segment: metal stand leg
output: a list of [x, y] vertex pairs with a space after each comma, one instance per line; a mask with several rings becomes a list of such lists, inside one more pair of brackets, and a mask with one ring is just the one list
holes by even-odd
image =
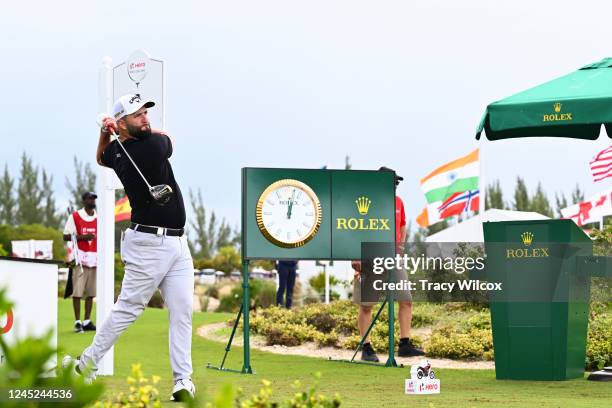
[[395, 351], [394, 326], [395, 319], [394, 306], [395, 305], [393, 293], [392, 291], [388, 291], [387, 301], [388, 305], [388, 323], [389, 327], [388, 348], [389, 350], [388, 359], [385, 365], [387, 367], [396, 367], [398, 366], [394, 355]]
[[234, 323], [232, 331], [230, 337], [226, 346], [224, 355], [220, 366], [218, 367], [213, 366], [209, 363], [206, 368], [221, 370], [219, 371], [224, 371], [241, 372], [241, 371], [229, 369], [225, 368], [224, 365], [232, 344], [241, 316], [243, 312], [243, 304], [241, 304], [238, 314]]
[[243, 302], [242, 307], [244, 316], [243, 339], [243, 349], [244, 353], [242, 373], [249, 374], [253, 373], [250, 361], [250, 340], [249, 335], [250, 331], [249, 316], [250, 305], [249, 290], [249, 272], [248, 268], [249, 264], [249, 260], [243, 260]]
[[[243, 295], [242, 302], [229, 339], [225, 349], [225, 353], [222, 361], [220, 367], [215, 367], [208, 363], [207, 368], [241, 373], [246, 374], [252, 374], [253, 372], [250, 363], [250, 343], [249, 334], [250, 330], [249, 319], [249, 274], [248, 269], [249, 261], [246, 259], [243, 263], [243, 281], [242, 285], [243, 289]], [[243, 336], [243, 348], [244, 350], [243, 365], [241, 371], [224, 368], [225, 361], [230, 350], [233, 339], [238, 326], [241, 315], [244, 315]]]
[[221, 364], [220, 369], [223, 369], [226, 358], [230, 350], [233, 339], [241, 316], [243, 312], [243, 305], [241, 304], [237, 317], [233, 326], [233, 328], [227, 345], [225, 349], [225, 353]]
[[350, 361], [353, 362], [359, 350], [362, 348], [366, 338], [367, 338], [370, 332], [377, 321], [382, 311], [387, 303], [387, 299], [382, 303], [375, 316], [372, 320], [369, 326], [364, 335], [361, 339]]

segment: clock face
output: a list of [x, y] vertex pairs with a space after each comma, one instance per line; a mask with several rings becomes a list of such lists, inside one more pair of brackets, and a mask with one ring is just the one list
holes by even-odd
[[276, 182], [267, 187], [258, 200], [256, 212], [257, 222], [260, 230], [269, 241], [280, 247], [293, 248], [302, 246], [315, 236], [321, 223], [321, 207], [319, 199], [311, 188], [303, 182], [291, 179], [284, 179]]

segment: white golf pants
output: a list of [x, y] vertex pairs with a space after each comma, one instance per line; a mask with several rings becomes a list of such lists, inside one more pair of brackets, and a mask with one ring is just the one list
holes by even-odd
[[127, 328], [143, 311], [156, 289], [160, 289], [169, 313], [169, 352], [174, 379], [190, 378], [192, 373], [191, 345], [192, 337], [192, 321], [194, 282], [193, 263], [186, 237], [174, 237], [140, 232], [129, 229], [125, 232], [121, 245], [121, 255], [126, 267], [120, 294], [110, 314], [98, 329], [92, 343], [81, 355], [81, 369], [91, 363], [94, 369], [99, 361]]

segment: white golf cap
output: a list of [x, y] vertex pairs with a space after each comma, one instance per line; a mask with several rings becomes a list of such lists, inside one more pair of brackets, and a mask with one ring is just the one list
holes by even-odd
[[114, 104], [112, 113], [115, 120], [118, 120], [127, 115], [133, 114], [135, 112], [144, 107], [148, 108], [152, 107], [156, 104], [151, 101], [146, 101], [142, 99], [140, 94], [128, 94], [120, 97]]

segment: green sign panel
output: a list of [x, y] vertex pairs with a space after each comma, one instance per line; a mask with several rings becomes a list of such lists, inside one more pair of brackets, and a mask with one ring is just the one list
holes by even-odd
[[244, 168], [242, 172], [242, 246], [245, 259], [325, 259], [348, 260], [361, 258], [361, 242], [393, 242], [395, 238], [395, 173], [382, 171], [283, 169]]

